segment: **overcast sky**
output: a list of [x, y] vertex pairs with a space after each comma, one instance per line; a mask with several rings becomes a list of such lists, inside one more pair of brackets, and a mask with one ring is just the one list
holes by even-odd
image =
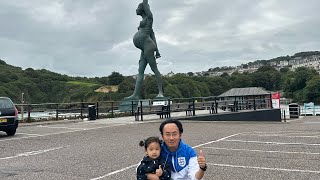
[[[320, 29], [319, 0], [222, 0], [148, 0], [155, 20], [153, 25], [162, 58], [157, 60], [161, 74], [166, 74], [171, 71], [175, 73], [200, 72], [219, 66], [233, 66], [259, 59], [269, 59], [280, 56], [292, 55], [298, 52], [320, 50]], [[142, 18], [136, 15], [136, 7], [143, 0], [0, 0], [0, 58], [9, 64], [23, 68], [44, 69], [71, 76], [96, 77], [109, 76], [114, 70], [124, 75], [133, 75], [137, 73], [140, 50], [133, 45], [132, 39]], [[145, 73], [152, 73], [148, 65]]]

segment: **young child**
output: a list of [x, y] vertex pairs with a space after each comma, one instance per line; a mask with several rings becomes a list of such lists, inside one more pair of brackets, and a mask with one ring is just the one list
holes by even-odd
[[149, 137], [144, 141], [140, 141], [139, 146], [144, 146], [146, 155], [141, 162], [137, 169], [137, 180], [147, 180], [147, 174], [154, 174], [158, 176], [160, 180], [170, 180], [171, 176], [171, 170], [169, 165], [167, 164], [165, 159], [160, 156], [161, 148], [161, 143], [162, 143], [159, 137]]

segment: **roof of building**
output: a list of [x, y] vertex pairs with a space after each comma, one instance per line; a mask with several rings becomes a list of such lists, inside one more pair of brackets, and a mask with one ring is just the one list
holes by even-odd
[[268, 95], [271, 93], [267, 91], [260, 87], [249, 87], [247, 88], [233, 88], [229, 90], [218, 96], [219, 97], [235, 97], [244, 96], [261, 95]]

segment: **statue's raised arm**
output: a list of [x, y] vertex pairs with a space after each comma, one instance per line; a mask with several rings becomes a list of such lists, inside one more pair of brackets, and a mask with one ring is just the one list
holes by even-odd
[[153, 15], [150, 9], [150, 7], [148, 3], [148, 0], [143, 0], [143, 4], [144, 10], [147, 16], [147, 18], [154, 20], [153, 19]]

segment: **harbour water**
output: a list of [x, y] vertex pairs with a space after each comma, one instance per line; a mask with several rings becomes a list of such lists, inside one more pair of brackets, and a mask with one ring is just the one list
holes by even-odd
[[[34, 119], [35, 120], [40, 120], [47, 119], [47, 120], [51, 119], [55, 119], [56, 117], [56, 112], [52, 111], [45, 111], [43, 112], [30, 112], [30, 118]], [[58, 113], [58, 116], [59, 118], [78, 117], [82, 115], [79, 113]], [[23, 119], [27, 119], [28, 118], [28, 114], [26, 111], [23, 115]], [[22, 119], [22, 115], [21, 112], [18, 116], [20, 120]], [[87, 113], [83, 113], [84, 117], [86, 114]]]

